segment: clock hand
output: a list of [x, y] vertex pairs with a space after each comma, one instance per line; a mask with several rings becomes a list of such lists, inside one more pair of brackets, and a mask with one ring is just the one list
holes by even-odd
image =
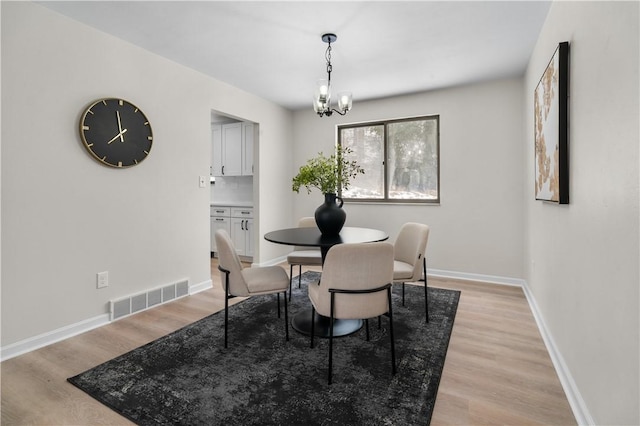
[[121, 125], [121, 121], [119, 111], [116, 111], [118, 124], [119, 129], [120, 141], [124, 143], [123, 130]]
[[119, 138], [123, 141], [123, 139], [122, 135], [127, 132], [127, 129], [124, 129], [120, 132], [110, 140], [106, 143], [109, 144], [110, 144], [114, 141]]

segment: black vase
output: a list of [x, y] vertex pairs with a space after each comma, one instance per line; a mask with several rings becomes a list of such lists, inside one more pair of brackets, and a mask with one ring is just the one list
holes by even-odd
[[[325, 199], [324, 203], [317, 208], [315, 212], [315, 220], [318, 227], [323, 235], [334, 236], [339, 234], [346, 220], [346, 213], [342, 208], [343, 204], [343, 200], [334, 193], [324, 193]], [[339, 204], [335, 203], [338, 199]]]

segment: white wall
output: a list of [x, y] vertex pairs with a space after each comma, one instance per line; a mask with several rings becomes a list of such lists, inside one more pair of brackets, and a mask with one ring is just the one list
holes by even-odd
[[[439, 206], [345, 204], [348, 225], [378, 228], [387, 231], [393, 241], [403, 222], [414, 221], [430, 224], [431, 228], [428, 250], [428, 268], [466, 273], [521, 279], [523, 275], [522, 254], [522, 147], [522, 81], [518, 79], [494, 82], [367, 102], [359, 102], [355, 99], [353, 110], [343, 117], [337, 116], [318, 118], [311, 109], [296, 112], [294, 116], [294, 156], [292, 173], [318, 152], [332, 153], [337, 124], [436, 114], [440, 114], [440, 158], [441, 202]], [[294, 217], [313, 215], [315, 208], [321, 204], [322, 196], [317, 191], [309, 195], [303, 189], [299, 195], [294, 196]]]
[[[601, 424], [639, 424], [639, 270], [639, 84], [638, 64], [639, 44], [639, 4], [635, 2], [554, 2], [528, 66], [525, 89], [526, 121], [524, 194], [525, 214], [525, 263], [526, 279], [548, 328], [586, 406], [586, 420]], [[533, 181], [533, 95], [535, 87], [558, 43], [570, 41], [570, 205], [561, 206], [535, 201]]]
[[[260, 208], [257, 227], [291, 220], [290, 208], [282, 212], [279, 206], [290, 205], [289, 176], [283, 177], [280, 170], [289, 168], [288, 157], [273, 154], [291, 151], [291, 112], [41, 7], [27, 2], [2, 2], [2, 292], [2, 347], [35, 336], [106, 313], [109, 300], [186, 278], [194, 285], [210, 281], [209, 248], [209, 188], [198, 188], [198, 176], [210, 174], [210, 115], [213, 110], [258, 123], [261, 129], [256, 160], [261, 161], [254, 181], [264, 180], [254, 195], [256, 204], [263, 196], [265, 186], [286, 188], [269, 192], [269, 201]], [[155, 141], [150, 156], [140, 165], [123, 171], [104, 167], [90, 157], [80, 142], [77, 123], [84, 108], [100, 97], [122, 97], [138, 105], [151, 121]], [[96, 272], [109, 270], [110, 287], [96, 290]]]

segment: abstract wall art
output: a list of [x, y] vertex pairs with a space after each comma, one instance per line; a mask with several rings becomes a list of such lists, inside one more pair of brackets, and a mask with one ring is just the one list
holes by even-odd
[[561, 42], [558, 46], [534, 91], [535, 156], [535, 199], [562, 204], [569, 204], [569, 191], [568, 112], [569, 42]]

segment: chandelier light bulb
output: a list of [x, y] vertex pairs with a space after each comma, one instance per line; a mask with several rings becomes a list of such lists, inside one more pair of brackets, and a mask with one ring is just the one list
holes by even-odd
[[317, 85], [317, 97], [320, 101], [327, 104], [330, 98], [330, 92], [329, 83], [327, 79], [319, 79]]
[[318, 113], [323, 112], [325, 109], [325, 104], [316, 97], [314, 97], [313, 105], [314, 109], [315, 112]]
[[352, 94], [349, 92], [343, 92], [338, 94], [338, 109], [343, 112], [345, 112], [349, 111], [352, 107]]

